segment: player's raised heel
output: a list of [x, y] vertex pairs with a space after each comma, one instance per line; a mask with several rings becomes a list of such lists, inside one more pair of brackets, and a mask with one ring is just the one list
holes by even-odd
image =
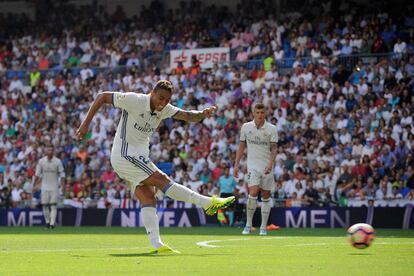
[[252, 230], [250, 226], [245, 226], [245, 227], [242, 232], [243, 235], [249, 235], [250, 234]]
[[231, 205], [235, 200], [235, 198], [236, 197], [232, 196], [225, 198], [220, 198], [216, 196], [212, 196], [211, 204], [205, 208], [205, 211], [207, 215], [213, 215], [220, 209], [224, 209]]

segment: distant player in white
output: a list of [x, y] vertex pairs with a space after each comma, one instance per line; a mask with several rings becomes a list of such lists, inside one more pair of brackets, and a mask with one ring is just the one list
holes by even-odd
[[252, 219], [257, 207], [257, 197], [260, 191], [262, 192], [261, 222], [260, 235], [267, 235], [267, 223], [271, 208], [270, 195], [271, 191], [275, 184], [273, 172], [274, 163], [277, 152], [277, 131], [276, 126], [265, 121], [265, 106], [261, 103], [256, 103], [253, 108], [253, 114], [254, 120], [245, 124], [241, 127], [240, 142], [236, 157], [234, 169], [234, 176], [238, 179], [239, 165], [240, 161], [246, 147], [247, 147], [247, 156], [248, 178], [249, 194], [246, 206], [247, 212], [247, 222], [242, 234], [250, 234], [252, 226]]
[[163, 191], [165, 195], [173, 199], [192, 203], [204, 208], [208, 215], [212, 215], [220, 209], [225, 208], [234, 201], [234, 196], [224, 199], [216, 197], [208, 197], [201, 195], [182, 185], [176, 183], [154, 165], [149, 158], [149, 138], [163, 119], [172, 118], [189, 122], [198, 122], [214, 113], [216, 107], [210, 107], [200, 111], [185, 111], [169, 104], [173, 90], [172, 82], [160, 79], [148, 95], [144, 94], [111, 92], [104, 92], [99, 94], [93, 103], [77, 132], [77, 136], [81, 138], [88, 132], [89, 125], [98, 109], [104, 104], [111, 104], [115, 107], [123, 109], [122, 117], [119, 123], [112, 148], [111, 159], [112, 166], [118, 175], [127, 182], [131, 190], [139, 200], [141, 205], [141, 219], [149, 236], [151, 245], [156, 248], [155, 253], [176, 251], [161, 242], [159, 231], [159, 222], [155, 207], [156, 203], [154, 186]]
[[[40, 159], [36, 167], [35, 177], [35, 183], [38, 183], [41, 178], [41, 203], [43, 208], [43, 212], [47, 228], [53, 228], [55, 227], [57, 212], [57, 200], [58, 196], [59, 186], [63, 188], [64, 182], [65, 174], [61, 160], [53, 155], [53, 147], [49, 146], [47, 149], [47, 155]], [[60, 178], [60, 185], [59, 184], [59, 176]]]

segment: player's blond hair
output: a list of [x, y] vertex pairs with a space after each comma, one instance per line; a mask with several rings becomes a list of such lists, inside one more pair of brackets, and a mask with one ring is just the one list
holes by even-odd
[[265, 107], [265, 105], [263, 103], [259, 102], [258, 102], [254, 104], [253, 107], [253, 111], [257, 110], [258, 109], [264, 109]]

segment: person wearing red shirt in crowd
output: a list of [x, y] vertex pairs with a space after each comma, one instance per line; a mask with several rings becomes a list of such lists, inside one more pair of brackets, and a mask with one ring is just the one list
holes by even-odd
[[381, 147], [383, 143], [383, 140], [381, 136], [379, 131], [378, 130], [380, 129], [376, 128], [378, 129], [375, 129], [376, 134], [375, 135], [375, 139], [372, 143], [373, 146]]
[[364, 155], [362, 159], [362, 165], [364, 168], [366, 174], [366, 178], [368, 176], [372, 176], [373, 172], [371, 171], [373, 171], [371, 165], [371, 161], [368, 155]]
[[200, 67], [200, 63], [197, 59], [196, 55], [194, 55], [191, 58], [191, 60], [190, 75], [193, 80], [199, 73], [201, 69]]
[[212, 171], [212, 177], [214, 181], [217, 181], [221, 175], [223, 169], [225, 168], [226, 164], [225, 162], [219, 163], [219, 160], [217, 160], [217, 164], [216, 169], [215, 167]]
[[378, 164], [380, 156], [381, 156], [381, 150], [380, 146], [376, 145], [374, 145], [374, 151], [371, 155], [371, 162], [375, 163], [373, 164]]
[[396, 143], [394, 139], [391, 136], [391, 131], [388, 131], [386, 140], [385, 141], [386, 144], [390, 146], [390, 147], [393, 152], [396, 146]]
[[374, 53], [384, 53], [388, 51], [387, 47], [382, 37], [378, 34], [374, 40], [374, 41], [372, 45], [371, 52]]
[[77, 157], [81, 159], [84, 164], [88, 156], [88, 153], [85, 147], [85, 146], [82, 145], [77, 153]]
[[246, 93], [242, 100], [242, 105], [243, 109], [246, 109], [250, 108], [251, 104], [252, 106], [253, 101]]
[[76, 198], [78, 194], [81, 190], [81, 186], [79, 182], [80, 181], [77, 181], [73, 182], [72, 189], [73, 192], [74, 194]]
[[179, 61], [175, 69], [175, 74], [180, 75], [184, 74], [186, 73], [186, 69], [181, 61]]
[[38, 68], [40, 70], [47, 70], [49, 67], [49, 62], [47, 58], [43, 55], [41, 55], [39, 59], [39, 63]]
[[114, 171], [113, 171], [109, 165], [107, 165], [106, 168], [105, 172], [103, 173], [101, 178], [104, 183], [108, 182], [113, 183], [115, 181], [116, 175]]
[[257, 69], [257, 65], [253, 65], [253, 67], [250, 73], [250, 76], [253, 82], [254, 81], [257, 79], [259, 73]]
[[356, 164], [352, 169], [352, 173], [351, 173], [353, 177], [360, 177], [364, 179], [366, 178], [367, 174], [366, 168], [363, 163], [362, 165], [359, 158], [357, 158], [356, 160], [355, 158]]

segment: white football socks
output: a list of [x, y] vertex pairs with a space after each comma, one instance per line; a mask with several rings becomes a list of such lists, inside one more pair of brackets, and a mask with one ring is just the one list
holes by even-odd
[[50, 216], [49, 205], [45, 204], [44, 206], [43, 204], [43, 213], [45, 220], [46, 224], [49, 224], [50, 222]]
[[262, 199], [261, 214], [261, 227], [262, 229], [266, 229], [269, 216], [271, 210], [272, 204], [270, 200], [270, 198], [266, 198], [268, 199]]
[[55, 226], [57, 214], [57, 206], [55, 205], [51, 205], [50, 220], [50, 225], [51, 225]]
[[141, 219], [149, 237], [151, 245], [155, 248], [158, 248], [164, 245], [160, 237], [158, 216], [156, 212], [156, 208], [152, 206], [144, 206], [142, 207], [141, 208]]
[[201, 195], [194, 191], [188, 188], [183, 185], [177, 183], [171, 182], [163, 189], [163, 192], [169, 197], [176, 200], [181, 201], [188, 202], [204, 208], [210, 205], [211, 203], [211, 197], [208, 197]]
[[257, 197], [253, 197], [249, 195], [248, 198], [246, 206], [247, 219], [246, 224], [247, 227], [252, 227], [252, 220], [257, 207]]

